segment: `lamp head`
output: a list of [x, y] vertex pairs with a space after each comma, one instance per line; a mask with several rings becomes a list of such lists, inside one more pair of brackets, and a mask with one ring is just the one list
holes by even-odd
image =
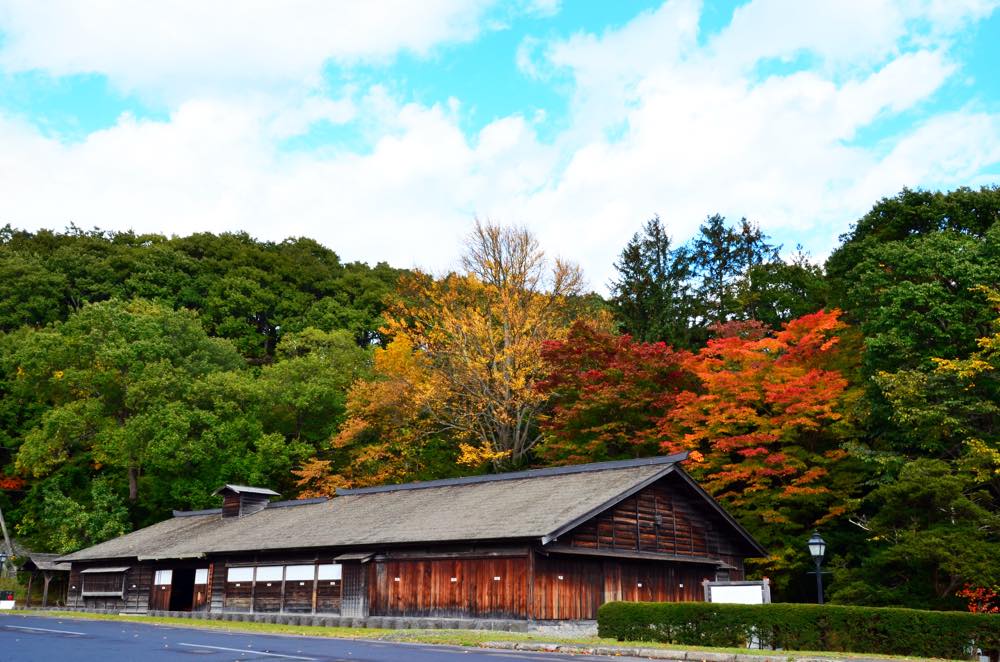
[[811, 556], [815, 559], [820, 559], [825, 555], [826, 547], [826, 543], [817, 531], [813, 533], [807, 543]]

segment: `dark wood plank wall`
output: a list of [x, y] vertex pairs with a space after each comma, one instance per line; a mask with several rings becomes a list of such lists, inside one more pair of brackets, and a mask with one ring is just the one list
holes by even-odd
[[370, 573], [374, 573], [374, 568], [369, 565], [356, 561], [342, 563], [342, 587], [341, 615], [348, 617], [365, 617], [369, 615], [369, 583]]
[[[527, 592], [527, 557], [419, 559], [404, 560], [390, 559], [376, 561], [372, 565], [370, 588], [370, 607], [372, 615], [391, 616], [420, 616], [506, 618], [526, 618], [528, 613]], [[349, 595], [350, 588], [345, 588], [345, 594]]]
[[80, 575], [81, 565], [73, 563], [71, 567], [69, 578], [69, 586], [67, 594], [67, 607], [84, 607], [80, 593], [81, 585], [81, 573]]
[[645, 552], [718, 559], [734, 557], [740, 553], [737, 543], [729, 532], [730, 528], [719, 515], [702, 502], [701, 497], [691, 492], [690, 488], [674, 477], [668, 476], [576, 528], [560, 541], [576, 548]]
[[[124, 592], [122, 597], [112, 596], [100, 596], [82, 597], [83, 582], [92, 574], [82, 575], [81, 570], [91, 567], [109, 566], [109, 562], [101, 564], [72, 564], [67, 602], [68, 606], [92, 609], [106, 609], [139, 613], [146, 613], [149, 608], [150, 595], [153, 578], [153, 571], [151, 567], [143, 564], [133, 564], [124, 574]], [[121, 586], [120, 580], [115, 579], [116, 586]]]

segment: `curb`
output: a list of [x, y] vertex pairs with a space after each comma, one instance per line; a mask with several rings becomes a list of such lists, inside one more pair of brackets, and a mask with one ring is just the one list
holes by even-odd
[[594, 646], [517, 642], [482, 642], [479, 647], [509, 650], [606, 656], [616, 657], [625, 656], [665, 660], [681, 660], [695, 662], [900, 662], [891, 658], [865, 657], [840, 658], [834, 657], [815, 657], [779, 654], [767, 655], [704, 652], [625, 646]]

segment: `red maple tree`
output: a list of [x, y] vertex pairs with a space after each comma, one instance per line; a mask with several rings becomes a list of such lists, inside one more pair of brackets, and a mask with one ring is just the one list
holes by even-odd
[[578, 321], [571, 329], [565, 340], [548, 342], [543, 346], [543, 356], [550, 368], [548, 376], [537, 386], [550, 396], [550, 410], [542, 419], [544, 438], [538, 453], [550, 463], [567, 464], [657, 455], [661, 440], [657, 427], [658, 420], [675, 407], [679, 393], [696, 387], [698, 380], [683, 366], [692, 356], [686, 352], [675, 352], [665, 344], [636, 342], [629, 335], [617, 336]]

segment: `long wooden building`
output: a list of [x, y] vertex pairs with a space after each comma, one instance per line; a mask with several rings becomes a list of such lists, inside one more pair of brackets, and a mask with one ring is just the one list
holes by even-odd
[[229, 484], [218, 491], [224, 500], [221, 509], [174, 513], [173, 518], [61, 558], [71, 564], [69, 606], [130, 612], [177, 610], [268, 613], [335, 614], [346, 617], [386, 616], [555, 620], [594, 619], [599, 605], [612, 600], [645, 601], [700, 600], [702, 579], [744, 579], [744, 559], [765, 553], [749, 534], [680, 468], [685, 454], [371, 488], [338, 490], [336, 498], [271, 502], [271, 490]]

